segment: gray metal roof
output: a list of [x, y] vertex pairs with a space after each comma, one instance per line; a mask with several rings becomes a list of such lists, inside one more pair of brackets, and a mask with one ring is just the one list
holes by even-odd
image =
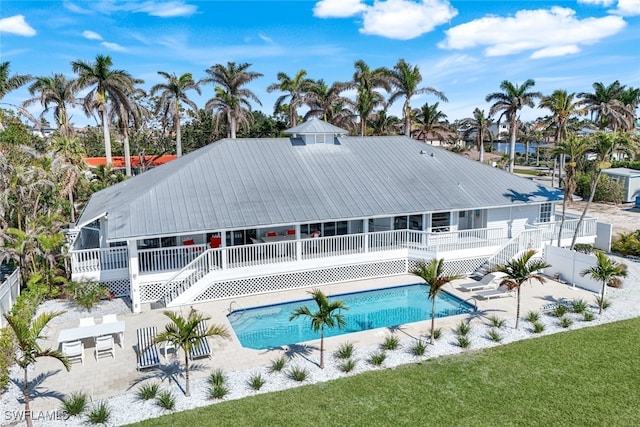
[[224, 139], [156, 168], [94, 194], [77, 223], [83, 225], [106, 213], [108, 217], [107, 239], [116, 240], [134, 237], [201, 232], [208, 230], [254, 228], [271, 225], [428, 212], [482, 208], [561, 200], [561, 192], [439, 148], [402, 136], [384, 137], [335, 137], [335, 144], [301, 144], [299, 139], [282, 138], [264, 139]]
[[301, 135], [308, 134], [324, 134], [347, 135], [348, 131], [336, 126], [314, 117], [306, 121], [283, 132], [283, 133], [292, 135], [297, 134]]
[[602, 172], [608, 175], [618, 176], [633, 177], [639, 177], [640, 175], [640, 170], [638, 170], [627, 168], [611, 168], [609, 169], [603, 169]]

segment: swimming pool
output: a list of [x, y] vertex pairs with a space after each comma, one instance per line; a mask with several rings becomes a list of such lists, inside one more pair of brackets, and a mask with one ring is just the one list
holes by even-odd
[[[342, 311], [347, 324], [346, 329], [331, 328], [325, 330], [325, 337], [334, 336], [377, 328], [397, 326], [408, 323], [431, 319], [431, 300], [427, 299], [428, 287], [422, 283], [374, 290], [329, 296], [330, 300], [341, 299], [350, 310]], [[316, 304], [312, 299], [236, 310], [227, 315], [231, 325], [244, 348], [265, 349], [317, 339], [321, 336], [311, 330], [309, 318], [302, 317], [289, 321], [290, 314], [299, 307], [307, 305], [312, 313], [318, 310]], [[436, 299], [436, 317], [443, 317], [467, 313], [473, 310], [472, 306], [447, 293], [441, 292]]]

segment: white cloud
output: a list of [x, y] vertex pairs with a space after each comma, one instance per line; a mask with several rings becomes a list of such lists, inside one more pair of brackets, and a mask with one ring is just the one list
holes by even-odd
[[103, 39], [101, 35], [93, 31], [88, 30], [84, 30], [82, 34], [83, 37], [90, 40], [101, 40]]
[[269, 37], [263, 34], [259, 33], [258, 36], [260, 39], [268, 43], [273, 43], [273, 40]]
[[614, 0], [578, 0], [578, 3], [595, 5], [600, 6], [608, 7], [616, 1]]
[[63, 7], [68, 10], [72, 11], [72, 12], [85, 15], [92, 14], [91, 10], [84, 9], [71, 2], [67, 1], [63, 1]]
[[457, 11], [445, 0], [422, 0], [418, 2], [411, 0], [388, 0], [386, 1], [377, 1], [364, 12], [363, 28], [359, 31], [364, 34], [377, 35], [394, 39], [405, 40], [414, 38], [431, 31], [437, 26], [447, 22], [457, 15]]
[[580, 46], [593, 44], [620, 31], [627, 25], [621, 17], [609, 16], [601, 18], [588, 18], [581, 20], [577, 19], [575, 11], [567, 8], [553, 7], [551, 9], [523, 10], [510, 17], [488, 16], [454, 27], [446, 31], [446, 39], [437, 46], [446, 49], [464, 49], [479, 46], [486, 46], [484, 53], [488, 56], [499, 56], [531, 51], [534, 58], [572, 54], [580, 51]]
[[617, 8], [608, 12], [618, 15], [627, 16], [635, 16], [640, 15], [640, 0], [619, 0], [617, 4]]
[[322, 0], [317, 2], [313, 9], [314, 16], [321, 18], [344, 18], [359, 14], [365, 10], [368, 7], [360, 1], [362, 0]]
[[16, 15], [11, 17], [0, 19], [0, 32], [4, 32], [28, 37], [36, 35], [36, 30], [29, 25], [25, 20], [23, 15]]
[[101, 45], [110, 50], [114, 51], [125, 52], [127, 49], [120, 45], [116, 43], [109, 42], [103, 41], [101, 44]]
[[138, 6], [134, 6], [131, 10], [135, 12], [144, 12], [150, 15], [165, 18], [183, 16], [191, 16], [197, 11], [197, 7], [193, 5], [188, 5], [181, 1], [174, 1], [157, 3], [153, 1], [147, 1]]

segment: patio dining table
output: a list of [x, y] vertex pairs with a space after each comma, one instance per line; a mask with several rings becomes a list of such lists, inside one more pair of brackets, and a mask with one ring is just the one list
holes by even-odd
[[121, 320], [116, 322], [108, 323], [104, 323], [87, 326], [65, 329], [61, 330], [58, 337], [58, 344], [71, 341], [100, 336], [118, 334], [120, 345], [123, 348], [124, 342], [123, 343], [125, 327], [125, 322]]

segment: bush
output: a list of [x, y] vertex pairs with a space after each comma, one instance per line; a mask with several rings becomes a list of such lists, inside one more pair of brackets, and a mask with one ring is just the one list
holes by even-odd
[[574, 249], [577, 252], [587, 254], [593, 253], [595, 249], [593, 245], [590, 244], [579, 243], [575, 244]]
[[571, 302], [571, 307], [573, 312], [578, 314], [583, 313], [587, 310], [587, 302], [581, 299], [576, 299]]
[[458, 335], [457, 337], [457, 341], [459, 346], [464, 349], [469, 347], [470, 343], [470, 342], [469, 338], [465, 335]]
[[502, 337], [497, 329], [493, 328], [491, 328], [488, 332], [488, 336], [492, 341], [496, 342], [500, 342], [502, 339]]
[[274, 372], [278, 372], [282, 371], [282, 370], [286, 364], [287, 360], [284, 356], [281, 356], [271, 361], [270, 371]]
[[605, 310], [610, 307], [611, 303], [611, 301], [607, 298], [606, 297], [602, 298], [599, 296], [597, 297], [596, 298], [596, 302], [597, 306], [603, 310]]
[[250, 376], [247, 382], [250, 387], [254, 390], [260, 390], [262, 387], [266, 382], [266, 381], [262, 376], [261, 374], [257, 373]]
[[426, 350], [426, 345], [420, 340], [418, 340], [411, 348], [411, 352], [416, 356], [421, 356], [425, 354]]
[[80, 392], [72, 393], [68, 396], [63, 399], [62, 404], [62, 408], [67, 414], [71, 416], [75, 416], [79, 415], [83, 413], [87, 406], [87, 397], [86, 393]]
[[573, 320], [569, 317], [568, 316], [564, 316], [560, 318], [560, 324], [563, 328], [567, 328], [573, 324]]
[[339, 358], [340, 359], [347, 359], [351, 358], [353, 354], [354, 348], [353, 344], [349, 342], [345, 342], [340, 345], [335, 353], [335, 357]]
[[438, 340], [442, 335], [442, 329], [440, 328], [435, 328], [433, 332], [433, 338], [434, 340]]
[[11, 329], [12, 328], [7, 327], [0, 329], [0, 391], [4, 390], [8, 383], [9, 379], [9, 367], [11, 366], [16, 350]]
[[589, 311], [584, 311], [583, 316], [584, 320], [590, 322], [588, 321], [593, 321], [595, 318], [595, 314]]
[[552, 315], [556, 317], [561, 318], [567, 313], [568, 309], [565, 305], [561, 304], [558, 304], [552, 311]]
[[65, 290], [67, 297], [77, 305], [89, 311], [102, 299], [109, 296], [109, 289], [102, 285], [96, 283], [90, 280], [83, 280], [79, 281], [74, 281], [70, 282], [66, 285]]
[[209, 384], [213, 386], [220, 386], [225, 384], [226, 380], [226, 375], [225, 375], [223, 370], [219, 368], [218, 368], [211, 373], [209, 377]]
[[347, 373], [353, 370], [357, 364], [357, 360], [353, 359], [348, 359], [339, 365], [340, 370], [343, 372]]
[[140, 400], [147, 400], [154, 399], [157, 395], [160, 386], [156, 383], [151, 384], [147, 384], [143, 385], [138, 389], [137, 396]]
[[391, 335], [386, 337], [384, 342], [382, 343], [381, 348], [385, 350], [394, 350], [398, 348], [400, 344], [400, 342], [398, 338], [394, 335]]
[[223, 384], [219, 384], [221, 385], [212, 385], [209, 389], [209, 397], [213, 399], [221, 399], [229, 393], [229, 389]]
[[166, 410], [171, 410], [175, 409], [176, 397], [168, 390], [160, 392], [156, 398], [156, 404], [162, 408]]
[[[604, 202], [621, 203], [623, 198], [623, 189], [622, 185], [611, 179], [606, 175], [602, 174], [597, 185], [593, 201], [598, 202]], [[590, 197], [591, 190], [590, 185], [590, 175], [582, 172], [577, 172], [577, 179], [576, 194], [586, 200]]]
[[534, 311], [529, 311], [531, 312], [528, 312], [526, 317], [529, 322], [534, 323], [540, 320], [540, 315], [538, 312]]
[[300, 382], [304, 381], [308, 376], [308, 372], [306, 369], [299, 367], [293, 367], [289, 370], [288, 375], [289, 377], [294, 380]]
[[374, 366], [381, 366], [384, 361], [386, 358], [386, 353], [382, 351], [371, 354], [368, 360], [369, 363]]
[[640, 256], [640, 229], [632, 233], [620, 233], [612, 243], [612, 251], [616, 252], [624, 256]]
[[544, 331], [545, 329], [545, 325], [540, 322], [534, 322], [533, 325], [533, 332], [536, 333], [540, 333]]
[[99, 401], [92, 409], [87, 415], [88, 421], [92, 424], [107, 424], [110, 418], [111, 414], [111, 409], [105, 401]]
[[488, 319], [491, 326], [495, 328], [501, 329], [505, 327], [506, 325], [506, 320], [498, 317], [494, 315], [493, 315], [488, 318]]
[[471, 328], [470, 324], [466, 322], [462, 321], [455, 327], [454, 332], [459, 336], [465, 336], [470, 332]]

